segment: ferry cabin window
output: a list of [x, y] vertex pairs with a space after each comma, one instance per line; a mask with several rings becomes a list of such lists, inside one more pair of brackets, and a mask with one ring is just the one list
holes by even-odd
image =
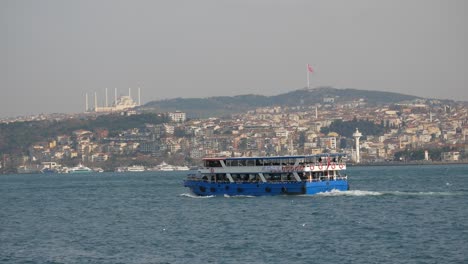
[[255, 166], [255, 160], [253, 159], [250, 159], [246, 160], [246, 166]]
[[222, 167], [222, 166], [219, 160], [205, 160], [205, 167]]

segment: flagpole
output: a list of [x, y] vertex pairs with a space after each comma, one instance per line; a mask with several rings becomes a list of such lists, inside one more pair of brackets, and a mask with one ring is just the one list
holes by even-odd
[[310, 89], [309, 74], [310, 70], [309, 72], [309, 66], [310, 65], [306, 64], [307, 79], [307, 88]]

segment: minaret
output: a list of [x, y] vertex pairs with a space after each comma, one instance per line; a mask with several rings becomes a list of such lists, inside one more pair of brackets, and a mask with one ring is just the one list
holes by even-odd
[[88, 112], [89, 107], [88, 106], [88, 93], [86, 93], [85, 96], [86, 103], [85, 106], [85, 112]]
[[352, 134], [355, 140], [356, 154], [356, 158], [355, 162], [358, 163], [360, 163], [360, 149], [359, 140], [362, 135], [359, 131], [357, 127], [356, 130], [356, 132]]
[[138, 106], [141, 106], [141, 90], [139, 86], [138, 91]]
[[116, 105], [117, 101], [117, 88], [115, 88], [114, 95], [114, 107]]
[[315, 110], [315, 119], [318, 119], [318, 108], [316, 105]]
[[94, 103], [95, 107], [94, 105], [94, 111], [97, 112], [97, 92], [95, 92], [94, 99], [95, 102]]
[[109, 89], [105, 88], [105, 106], [107, 109], [108, 105], [108, 90]]

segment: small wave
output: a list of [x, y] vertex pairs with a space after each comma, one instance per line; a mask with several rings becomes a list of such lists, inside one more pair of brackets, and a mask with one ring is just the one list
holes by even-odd
[[381, 192], [375, 191], [353, 190], [345, 191], [333, 190], [329, 192], [318, 193], [315, 195], [322, 196], [380, 196], [384, 195], [395, 196], [451, 196], [462, 195], [458, 192], [416, 192], [394, 191], [385, 191]]
[[199, 199], [212, 198], [216, 196], [212, 195], [206, 196], [201, 196], [190, 193], [183, 193], [179, 195], [183, 197], [194, 198]]
[[333, 190], [329, 192], [326, 192], [318, 193], [315, 195], [322, 196], [376, 196], [383, 195], [384, 193], [372, 191], [353, 190], [343, 191], [337, 190]]
[[409, 192], [395, 191], [393, 192], [385, 192], [384, 194], [399, 196], [449, 196], [460, 195], [460, 193], [456, 192]]
[[233, 196], [226, 194], [224, 194], [224, 197], [227, 198], [254, 198], [257, 196], [247, 195], [233, 195]]

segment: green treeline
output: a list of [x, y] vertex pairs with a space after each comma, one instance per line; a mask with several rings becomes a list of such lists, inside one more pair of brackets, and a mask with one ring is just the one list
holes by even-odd
[[441, 160], [441, 156], [442, 152], [445, 152], [450, 151], [450, 147], [442, 147], [444, 148], [440, 148], [418, 149], [408, 149], [401, 151], [395, 152], [394, 156], [394, 160], [416, 161], [423, 160], [425, 159], [425, 151], [428, 150], [430, 160], [437, 160], [437, 161]]
[[49, 141], [59, 135], [70, 135], [73, 131], [81, 129], [93, 131], [100, 129], [107, 129], [111, 135], [123, 130], [141, 127], [145, 124], [159, 124], [169, 121], [166, 115], [147, 114], [127, 116], [116, 114], [99, 116], [95, 118], [80, 118], [57, 121], [41, 121], [17, 122], [6, 124], [0, 124], [0, 154], [22, 154], [26, 153], [28, 147], [32, 144], [38, 142]]
[[331, 132], [335, 132], [342, 136], [348, 137], [352, 137], [352, 135], [356, 130], [357, 127], [364, 136], [371, 135], [375, 136], [384, 134], [386, 129], [383, 124], [377, 125], [370, 121], [366, 120], [358, 120], [355, 118], [350, 121], [334, 120], [329, 127], [322, 127], [320, 132], [327, 134]]

